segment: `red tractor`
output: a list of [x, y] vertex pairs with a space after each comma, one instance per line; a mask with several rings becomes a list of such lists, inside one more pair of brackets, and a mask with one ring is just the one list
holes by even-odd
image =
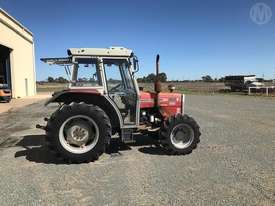
[[155, 92], [146, 92], [139, 88], [134, 74], [139, 70], [138, 59], [131, 50], [121, 47], [112, 47], [107, 49], [99, 48], [76, 48], [68, 49], [68, 57], [64, 58], [44, 58], [40, 60], [50, 64], [56, 64], [65, 66], [65, 71], [70, 77], [70, 85], [68, 89], [53, 94], [52, 98], [47, 101], [46, 105], [55, 102], [59, 103], [60, 107], [53, 113], [49, 119], [45, 118], [47, 122], [46, 126], [37, 125], [37, 128], [45, 129], [46, 133], [46, 140], [50, 148], [57, 154], [70, 162], [78, 163], [94, 161], [102, 154], [110, 143], [111, 138], [119, 138], [123, 142], [133, 142], [136, 133], [149, 134], [157, 134], [160, 145], [170, 154], [182, 155], [191, 153], [196, 147], [199, 142], [200, 134], [199, 127], [195, 120], [184, 113], [184, 94], [173, 92], [174, 87], [170, 87], [170, 92], [165, 93], [161, 91], [161, 85], [159, 79], [159, 54], [156, 60], [156, 69]]

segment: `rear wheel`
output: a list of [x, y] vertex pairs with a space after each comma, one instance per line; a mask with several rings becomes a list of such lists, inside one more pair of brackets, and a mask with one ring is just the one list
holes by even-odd
[[160, 131], [161, 141], [162, 146], [171, 154], [188, 154], [192, 152], [192, 150], [196, 148], [198, 143], [200, 140], [199, 138], [201, 134], [199, 130], [199, 127], [195, 120], [187, 115], [176, 114], [178, 115], [170, 117], [163, 123], [163, 124]]
[[47, 124], [46, 131], [46, 139], [49, 145], [49, 148], [54, 151], [57, 155], [68, 161], [78, 163], [85, 162], [89, 162], [95, 160], [105, 151], [105, 147], [107, 143], [109, 143], [111, 135], [111, 126], [110, 121], [108, 117], [103, 110], [96, 106], [92, 105], [88, 105], [84, 103], [72, 103], [69, 105], [64, 105], [54, 113], [49, 120]]

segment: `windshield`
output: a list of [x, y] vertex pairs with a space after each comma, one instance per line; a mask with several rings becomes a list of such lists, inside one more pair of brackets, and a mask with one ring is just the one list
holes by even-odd
[[97, 77], [99, 76], [97, 63], [96, 59], [86, 58], [80, 58], [76, 59], [77, 64], [73, 64], [72, 81], [71, 86], [74, 87], [93, 87], [102, 86], [100, 79]]

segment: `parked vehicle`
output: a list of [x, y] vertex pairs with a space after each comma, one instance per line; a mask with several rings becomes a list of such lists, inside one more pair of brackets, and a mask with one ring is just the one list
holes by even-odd
[[231, 91], [235, 92], [236, 91], [243, 91], [248, 90], [249, 87], [257, 87], [264, 86], [264, 84], [257, 79], [256, 76], [257, 75], [237, 75], [233, 76], [226, 76], [225, 79], [225, 86], [227, 86], [231, 88]]
[[2, 101], [6, 102], [10, 102], [11, 100], [11, 91], [12, 90], [8, 89], [8, 85], [6, 84], [0, 84], [0, 102]]

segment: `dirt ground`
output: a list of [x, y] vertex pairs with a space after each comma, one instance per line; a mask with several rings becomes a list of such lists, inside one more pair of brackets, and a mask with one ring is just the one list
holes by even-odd
[[38, 102], [42, 100], [50, 97], [50, 93], [46, 92], [42, 93], [37, 94], [39, 95], [28, 97], [16, 99], [12, 99], [11, 102], [7, 103], [3, 102], [0, 102], [0, 113], [8, 112], [14, 110], [16, 110], [20, 108], [25, 107], [34, 103]]
[[270, 98], [249, 97], [229, 95], [225, 96], [195, 95], [188, 95], [186, 99], [186, 112], [195, 118], [201, 127], [202, 137], [198, 147], [192, 154], [185, 156], [169, 156], [160, 148], [153, 146], [153, 141], [145, 137], [138, 137], [137, 143], [127, 146], [113, 144], [109, 153], [102, 156], [97, 162], [86, 164], [66, 164], [52, 155], [44, 144], [44, 138], [43, 131], [35, 129], [35, 124], [43, 122], [43, 118], [55, 109], [54, 105], [47, 108], [43, 107], [43, 101], [0, 114], [0, 163], [0, 186], [1, 190], [0, 197], [1, 205], [160, 205], [275, 205], [275, 100]]

